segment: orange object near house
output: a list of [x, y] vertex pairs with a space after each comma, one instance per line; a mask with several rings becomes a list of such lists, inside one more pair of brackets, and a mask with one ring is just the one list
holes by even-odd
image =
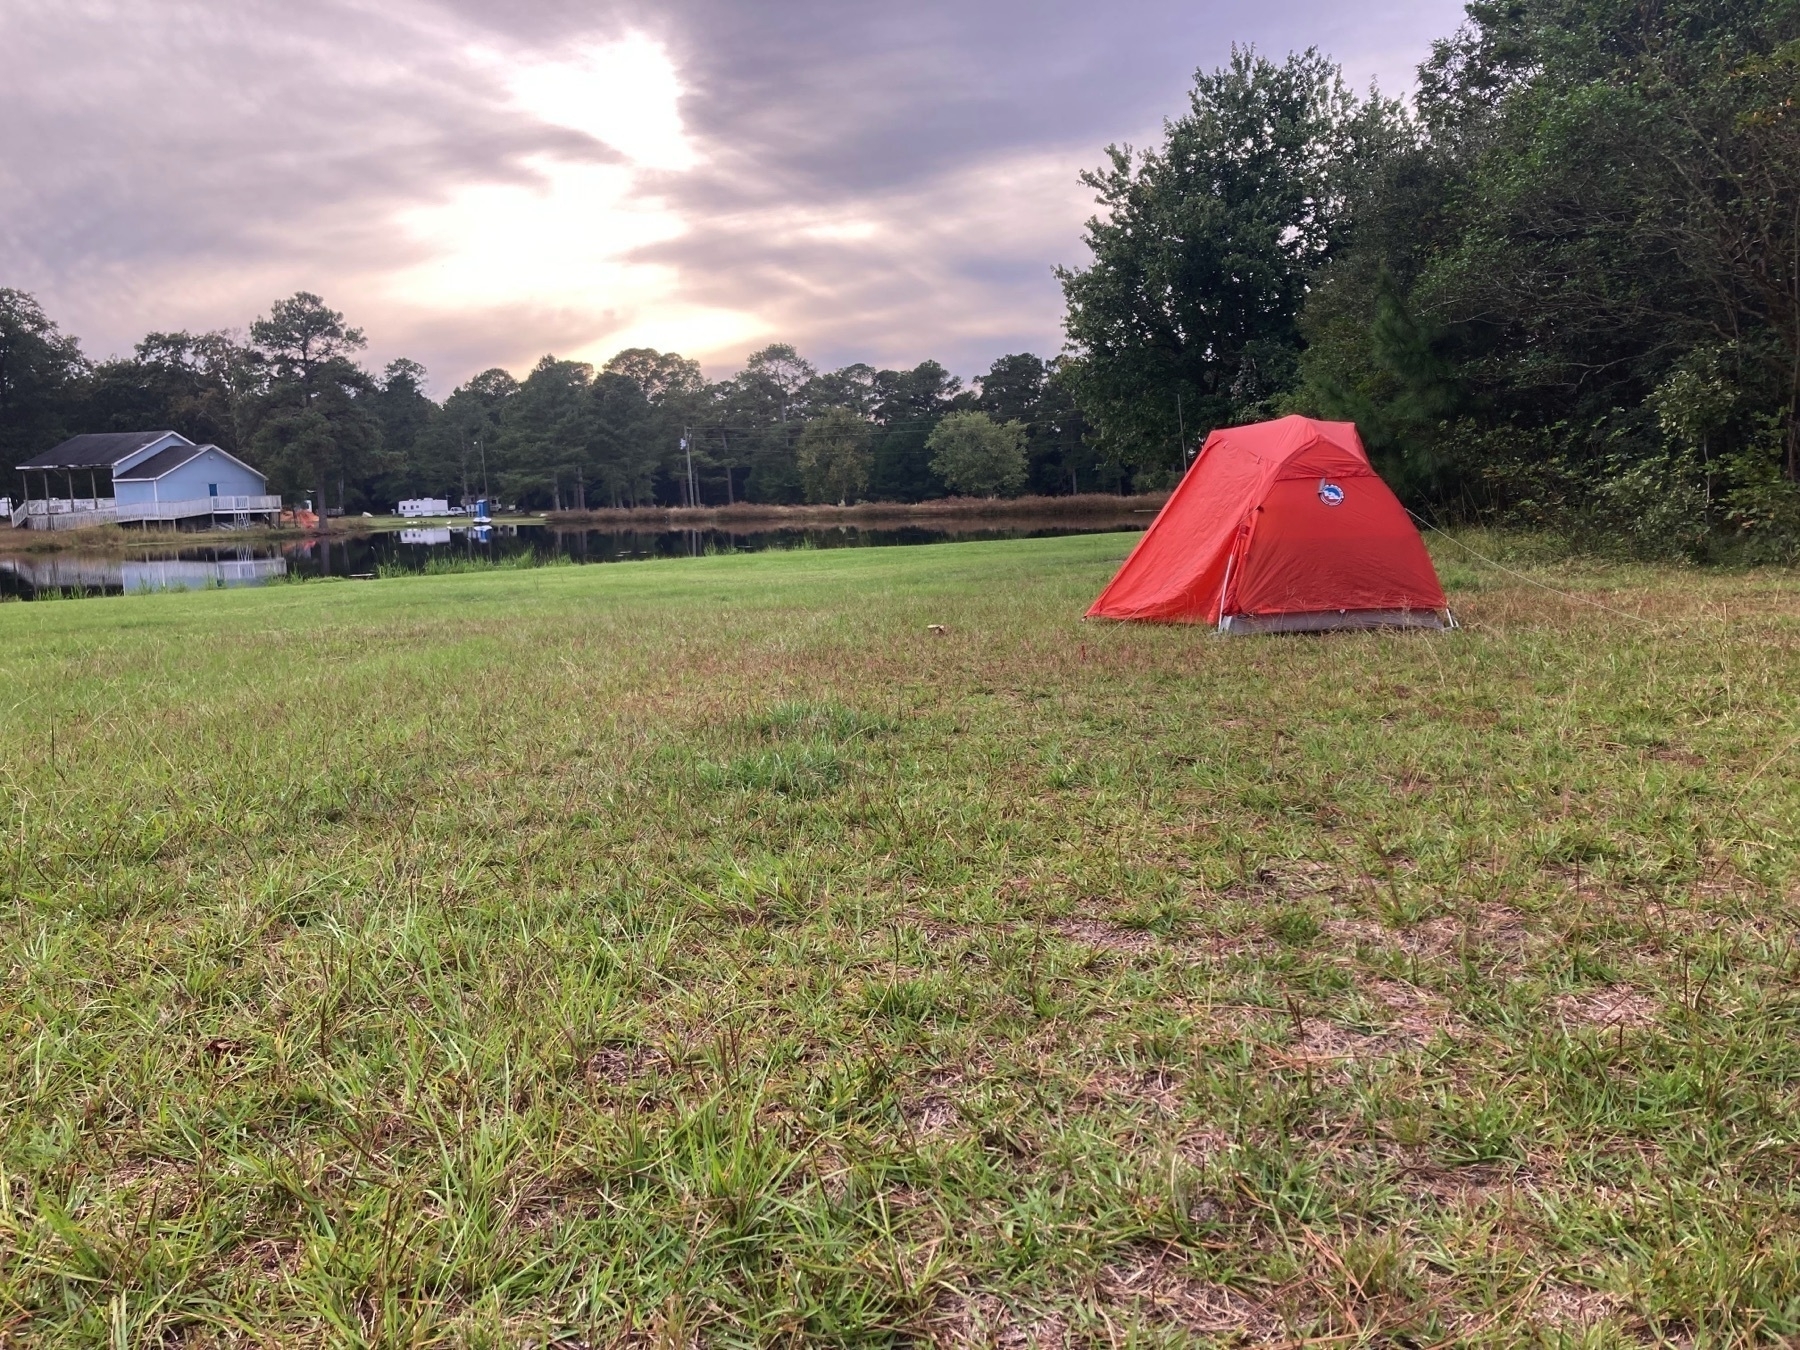
[[1387, 626], [1440, 628], [1452, 623], [1443, 591], [1423, 542], [1403, 507], [1372, 467], [1353, 424], [1290, 416], [1269, 422], [1216, 430], [1209, 435], [1195, 462], [1122, 567], [1089, 610], [1088, 617], [1216, 624], [1227, 632], [1300, 631]]

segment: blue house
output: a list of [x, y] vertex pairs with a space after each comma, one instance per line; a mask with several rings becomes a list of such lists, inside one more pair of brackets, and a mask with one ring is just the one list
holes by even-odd
[[[232, 525], [279, 516], [280, 496], [269, 495], [264, 474], [215, 445], [199, 445], [171, 431], [79, 435], [18, 466], [25, 482], [25, 498], [13, 509], [13, 523], [46, 530], [106, 523]], [[90, 488], [86, 496], [77, 495], [81, 486]], [[103, 484], [110, 492], [105, 497], [98, 491]], [[66, 488], [67, 496], [58, 496], [57, 488]]]

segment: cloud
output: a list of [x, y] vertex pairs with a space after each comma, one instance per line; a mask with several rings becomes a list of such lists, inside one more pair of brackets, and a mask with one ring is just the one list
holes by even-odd
[[305, 286], [340, 295], [346, 280], [405, 259], [389, 223], [395, 212], [469, 178], [505, 179], [528, 142], [491, 115], [501, 92], [468, 83], [435, 11], [398, 4], [378, 8], [340, 2], [288, 7], [269, 2], [116, 4], [79, 1], [0, 9], [0, 119], [10, 130], [2, 155], [9, 194], [0, 258], [10, 282], [37, 290], [102, 352], [121, 349], [146, 327], [243, 323], [275, 297]]
[[718, 309], [756, 313], [764, 321], [752, 340], [794, 339], [828, 366], [859, 360], [906, 366], [932, 355], [961, 370], [977, 370], [1005, 350], [1055, 351], [1062, 304], [1050, 261], [1063, 254], [1089, 207], [1069, 168], [1071, 148], [1028, 149], [950, 168], [931, 178], [808, 199], [739, 188], [736, 208], [695, 212], [693, 228], [643, 256], [671, 262], [686, 278], [687, 294]]
[[419, 261], [375, 281], [375, 293], [390, 305], [450, 325], [484, 314], [504, 330], [549, 323], [564, 338], [561, 354], [597, 362], [624, 346], [643, 345], [710, 352], [741, 343], [762, 329], [753, 312], [694, 303], [676, 266], [644, 257], [646, 250], [688, 234], [691, 225], [655, 186], [671, 175], [690, 173], [703, 161], [680, 115], [683, 90], [672, 60], [662, 43], [634, 30], [608, 42], [586, 41], [551, 60], [506, 53], [485, 45], [470, 49], [471, 61], [503, 83], [515, 108], [541, 124], [573, 131], [615, 153], [604, 163], [571, 154], [568, 145], [520, 157], [518, 180], [463, 182], [439, 200], [398, 211], [393, 222], [419, 255]]
[[582, 42], [565, 56], [552, 59], [515, 61], [502, 54], [480, 46], [471, 53], [478, 62], [499, 70], [519, 109], [547, 124], [578, 131], [614, 149], [638, 166], [684, 171], [695, 166], [698, 157], [684, 127], [679, 104], [683, 92], [672, 60], [663, 45], [637, 31], [612, 42]]
[[489, 364], [520, 368], [547, 351], [597, 360], [624, 344], [678, 348], [720, 372], [760, 342], [789, 339], [828, 365], [858, 359], [908, 364], [932, 355], [969, 374], [1005, 350], [1058, 348], [1060, 301], [1051, 266], [1080, 260], [1079, 224], [1092, 207], [1075, 178], [1109, 140], [1149, 141], [1165, 115], [1179, 111], [1193, 68], [1222, 61], [1234, 39], [1274, 51], [1314, 44], [1336, 52], [1359, 84], [1378, 74], [1391, 89], [1458, 16], [1455, 0], [1381, 0], [1356, 8], [1315, 0], [1123, 0], [1105, 8], [1059, 0], [916, 0], [907, 6], [853, 0], [308, 0], [14, 0], [0, 7], [0, 283], [31, 289], [96, 355], [125, 350], [147, 329], [241, 327], [282, 294], [315, 289], [371, 333], [373, 360], [406, 353], [432, 368], [438, 392]]

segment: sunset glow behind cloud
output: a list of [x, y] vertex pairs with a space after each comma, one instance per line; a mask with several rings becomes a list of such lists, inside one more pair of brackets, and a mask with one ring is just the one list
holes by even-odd
[[97, 357], [124, 350], [148, 329], [243, 327], [281, 294], [314, 289], [370, 333], [372, 360], [407, 354], [428, 364], [439, 392], [489, 364], [520, 370], [546, 352], [598, 361], [627, 344], [680, 350], [720, 372], [765, 341], [791, 340], [823, 363], [909, 364], [933, 355], [967, 372], [1007, 350], [1057, 351], [1060, 301], [1052, 266], [1081, 261], [1080, 224], [1093, 205], [1076, 179], [1110, 141], [1148, 142], [1181, 106], [1192, 69], [1224, 60], [1234, 38], [1274, 50], [1318, 42], [1343, 59], [1351, 79], [1394, 87], [1457, 16], [1449, 0], [1385, 0], [1351, 25], [1322, 0], [1131, 1], [1108, 15], [1061, 5], [919, 3], [903, 17], [886, 5], [794, 0], [750, 7], [705, 0], [654, 6], [463, 0], [324, 0], [299, 8], [273, 0], [72, 0], [67, 5], [0, 5], [0, 115], [13, 132], [0, 147], [0, 283], [32, 291]]

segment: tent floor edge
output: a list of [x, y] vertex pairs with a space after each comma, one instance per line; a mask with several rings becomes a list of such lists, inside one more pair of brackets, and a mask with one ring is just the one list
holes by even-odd
[[1264, 615], [1227, 615], [1218, 624], [1219, 633], [1230, 635], [1324, 632], [1347, 630], [1400, 629], [1448, 630], [1454, 623], [1446, 623], [1446, 613], [1432, 610], [1350, 610]]

